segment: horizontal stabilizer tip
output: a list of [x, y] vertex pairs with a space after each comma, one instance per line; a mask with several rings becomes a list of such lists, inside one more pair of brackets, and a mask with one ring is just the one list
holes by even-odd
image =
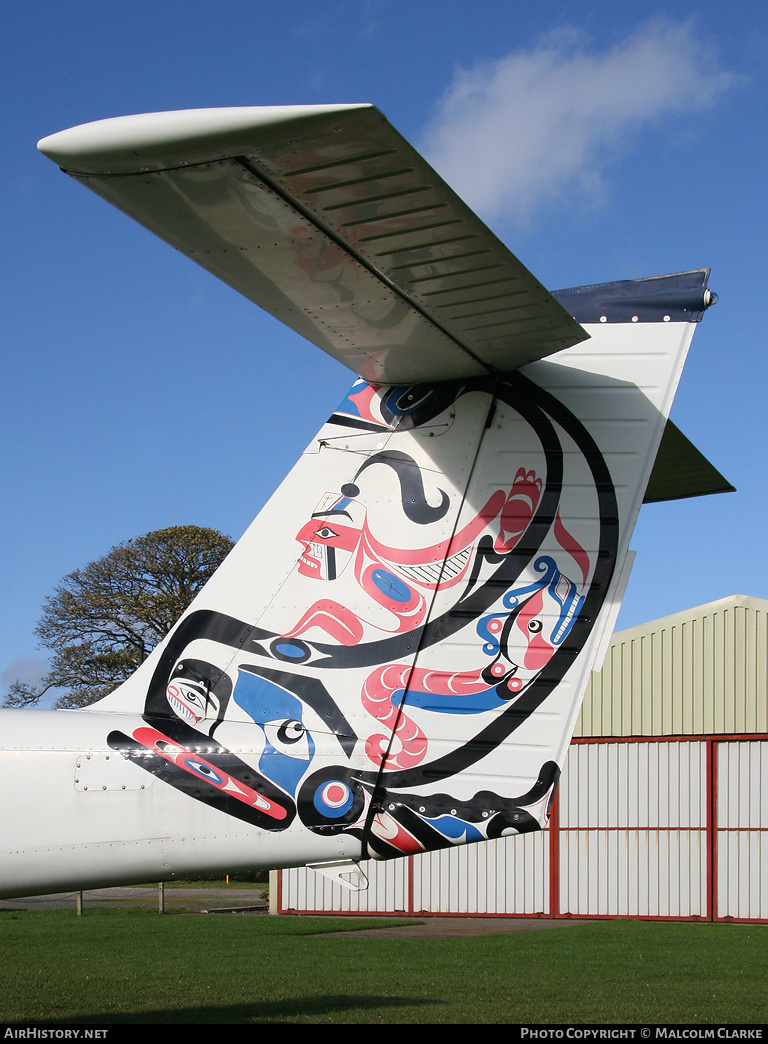
[[652, 503], [727, 492], [735, 492], [735, 488], [671, 421], [667, 420], [651, 475], [645, 492], [644, 503]]
[[91, 122], [50, 135], [38, 141], [38, 150], [70, 173], [91, 174], [131, 174], [157, 169], [163, 169], [240, 155], [253, 149], [257, 137], [268, 136], [273, 129], [282, 136], [308, 120], [315, 121], [360, 108], [372, 109], [370, 104], [354, 105], [275, 106], [197, 109], [130, 115]]

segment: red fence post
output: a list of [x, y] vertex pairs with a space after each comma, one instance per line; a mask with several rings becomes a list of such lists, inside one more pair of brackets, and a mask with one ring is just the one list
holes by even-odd
[[706, 831], [707, 869], [707, 920], [712, 921], [717, 920], [717, 740], [709, 737], [706, 742]]
[[559, 902], [559, 882], [560, 878], [559, 867], [559, 784], [554, 791], [549, 822], [550, 837], [549, 842], [549, 917], [560, 917]]

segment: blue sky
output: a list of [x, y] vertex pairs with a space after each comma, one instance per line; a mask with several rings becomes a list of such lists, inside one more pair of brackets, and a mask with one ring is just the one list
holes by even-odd
[[627, 627], [737, 592], [768, 598], [768, 556], [765, 545], [768, 354], [765, 350], [768, 9], [761, 0], [532, 3], [526, 0], [140, 0], [0, 2], [0, 75], [3, 89], [2, 256], [3, 295], [0, 588], [0, 682], [33, 677], [45, 666], [33, 632], [44, 599], [63, 576], [125, 540], [162, 526], [200, 523], [239, 537], [351, 383], [349, 372], [56, 170], [35, 148], [38, 138], [79, 123], [128, 113], [208, 106], [372, 102], [418, 147], [546, 286], [554, 288], [710, 266], [720, 302], [700, 323], [671, 417], [738, 488], [738, 493], [644, 508], [632, 543], [638, 554], [618, 626]]

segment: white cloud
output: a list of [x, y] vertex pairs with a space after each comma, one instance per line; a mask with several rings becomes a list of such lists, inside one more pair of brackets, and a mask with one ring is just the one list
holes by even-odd
[[701, 111], [732, 82], [732, 75], [719, 69], [713, 56], [696, 41], [693, 21], [679, 24], [654, 20], [608, 50], [587, 52], [581, 45], [576, 30], [565, 30], [542, 41], [535, 49], [515, 52], [499, 60], [460, 70], [444, 95], [421, 143], [431, 163], [461, 196], [488, 219], [504, 215], [525, 223], [544, 202], [568, 192], [594, 193], [602, 183], [602, 171], [633, 132], [664, 117]]

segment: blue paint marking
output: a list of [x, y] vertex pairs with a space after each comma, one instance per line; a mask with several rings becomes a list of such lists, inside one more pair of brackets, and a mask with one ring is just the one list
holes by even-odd
[[461, 819], [451, 816], [442, 816], [436, 819], [429, 819], [428, 822], [443, 835], [458, 840], [464, 840], [468, 843], [485, 840], [484, 836], [472, 825]]
[[359, 394], [363, 387], [364, 382], [356, 381], [349, 393], [345, 397], [334, 412], [346, 414], [359, 417], [360, 415], [357, 405], [352, 399], [352, 395]]
[[393, 389], [387, 398], [385, 408], [395, 415], [403, 415], [408, 414], [427, 401], [434, 393], [433, 389], [424, 390], [413, 386], [400, 386]]
[[292, 658], [299, 659], [303, 658], [305, 655], [305, 649], [291, 643], [284, 642], [275, 645], [275, 649], [280, 655]]
[[297, 698], [278, 685], [257, 675], [238, 669], [238, 677], [232, 697], [235, 703], [245, 711], [255, 723], [260, 724], [281, 718], [302, 720], [303, 706]]
[[[406, 703], [406, 708], [418, 708], [436, 713], [473, 714], [498, 708], [505, 702], [498, 695], [495, 685], [477, 693], [464, 695], [458, 694], [439, 694], [413, 690], [408, 691]], [[402, 703], [405, 690], [401, 689], [392, 694], [391, 701], [394, 706], [398, 706]]]
[[385, 595], [400, 603], [407, 603], [413, 597], [413, 593], [409, 587], [397, 577], [388, 571], [383, 569], [375, 569], [371, 574], [371, 578], [376, 587]]
[[[313, 799], [314, 806], [319, 813], [329, 818], [341, 818], [351, 807], [355, 796], [347, 785], [340, 781], [331, 780], [318, 787]], [[346, 792], [346, 798], [340, 803], [328, 804], [324, 796], [328, 788], [339, 788]]]
[[217, 785], [223, 785], [224, 779], [208, 765], [190, 757], [186, 757], [183, 762], [185, 767], [191, 772], [208, 782], [212, 782]]
[[[238, 678], [232, 697], [235, 703], [247, 713], [255, 723], [263, 728], [265, 724], [277, 722], [281, 719], [303, 722], [303, 705], [299, 699], [271, 681], [238, 668]], [[307, 758], [291, 754], [290, 748], [278, 751], [265, 734], [265, 745], [258, 764], [261, 772], [288, 793], [295, 795], [298, 785], [314, 755], [315, 746], [310, 733], [306, 734]]]

